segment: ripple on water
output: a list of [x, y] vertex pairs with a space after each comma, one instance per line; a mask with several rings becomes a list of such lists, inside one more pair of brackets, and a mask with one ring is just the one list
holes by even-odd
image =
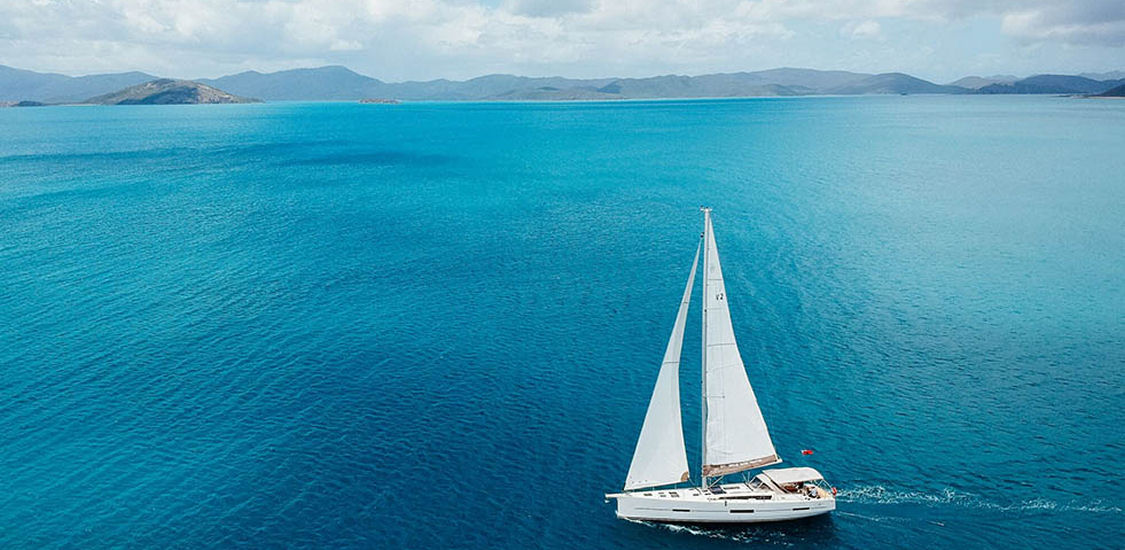
[[[0, 548], [224, 546], [431, 548], [837, 548], [1094, 547], [1123, 537], [1122, 426], [1123, 238], [1125, 104], [1049, 98], [895, 97], [602, 104], [407, 104], [379, 110], [344, 104], [276, 104], [189, 108], [0, 110], [0, 431]], [[787, 465], [814, 465], [842, 490], [838, 512], [817, 521], [726, 529], [640, 525], [618, 521], [602, 496], [622, 484], [699, 231], [698, 205], [712, 204], [736, 333], [772, 436]], [[692, 315], [681, 374], [685, 437], [692, 464], [698, 462], [699, 321]]]

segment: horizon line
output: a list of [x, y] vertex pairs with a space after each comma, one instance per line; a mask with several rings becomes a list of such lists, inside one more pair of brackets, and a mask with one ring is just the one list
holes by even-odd
[[[267, 75], [294, 71], [333, 68], [342, 68], [354, 74], [389, 84], [434, 82], [439, 81], [464, 82], [492, 76], [507, 76], [534, 79], [559, 78], [570, 80], [622, 80], [631, 79], [638, 80], [665, 77], [682, 77], [695, 78], [704, 76], [756, 73], [780, 70], [806, 70], [820, 72], [839, 72], [862, 75], [902, 74], [936, 83], [942, 81], [927, 79], [908, 72], [896, 70], [877, 72], [865, 72], [842, 69], [824, 69], [789, 66], [772, 67], [767, 69], [723, 71], [693, 74], [679, 73], [670, 73], [650, 74], [646, 76], [621, 76], [575, 77], [556, 74], [535, 76], [523, 74], [498, 72], [481, 74], [476, 76], [462, 79], [440, 77], [428, 79], [386, 80], [360, 72], [345, 65], [337, 63], [313, 66], [296, 67], [271, 71], [264, 71], [256, 69], [247, 69], [215, 76], [203, 76], [188, 78], [167, 76], [139, 69], [79, 74], [70, 74], [59, 72], [28, 69], [0, 63], [1, 66], [16, 70], [48, 75], [58, 75], [72, 78], [139, 73], [158, 78], [171, 78], [190, 81], [211, 80], [248, 73]], [[976, 74], [966, 74], [945, 84], [951, 83], [966, 78], [1014, 77], [1018, 80], [1043, 75], [1077, 76], [1084, 74], [1102, 74], [1118, 72], [1125, 72], [1125, 69], [1111, 69], [1102, 71], [1060, 72], [1038, 72], [1027, 75], [1019, 75], [1012, 73], [999, 73], [990, 75]]]

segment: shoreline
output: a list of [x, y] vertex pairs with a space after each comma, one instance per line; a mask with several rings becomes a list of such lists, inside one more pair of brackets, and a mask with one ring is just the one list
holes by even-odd
[[608, 104], [633, 103], [714, 102], [756, 100], [793, 100], [823, 98], [835, 99], [858, 98], [931, 97], [1001, 97], [1121, 100], [1125, 97], [1075, 94], [958, 94], [921, 93], [917, 94], [815, 94], [782, 96], [682, 97], [626, 98], [568, 99], [484, 99], [460, 100], [418, 99], [397, 99], [393, 101], [365, 102], [360, 99], [295, 99], [275, 100], [241, 103], [196, 103], [153, 105], [104, 105], [84, 102], [62, 103], [46, 103], [38, 105], [19, 105], [14, 101], [0, 101], [0, 109], [12, 108], [17, 109], [52, 107], [117, 107], [138, 106], [143, 107], [166, 106], [227, 105], [260, 105], [293, 103], [348, 104], [391, 107], [416, 104]]

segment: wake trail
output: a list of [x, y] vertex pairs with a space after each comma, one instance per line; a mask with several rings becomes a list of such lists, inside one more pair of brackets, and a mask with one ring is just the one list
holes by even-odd
[[1008, 512], [1015, 511], [1043, 511], [1101, 513], [1120, 513], [1123, 509], [1095, 498], [1084, 502], [1073, 501], [1062, 503], [1043, 498], [1038, 498], [1008, 503], [998, 503], [973, 493], [947, 488], [935, 493], [889, 489], [881, 485], [870, 485], [841, 490], [837, 498], [840, 503], [871, 504], [918, 504], [930, 506], [951, 506]]

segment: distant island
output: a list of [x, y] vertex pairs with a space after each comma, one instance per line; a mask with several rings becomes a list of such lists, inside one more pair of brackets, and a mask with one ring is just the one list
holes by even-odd
[[365, 98], [359, 100], [359, 103], [364, 104], [399, 104], [402, 102], [396, 99], [382, 98]]
[[1125, 84], [1122, 85], [1101, 93], [1092, 95], [1091, 97], [1099, 97], [1118, 98], [1125, 97]]
[[232, 94], [207, 85], [192, 81], [168, 79], [153, 79], [112, 92], [78, 101], [64, 101], [47, 102], [35, 100], [0, 101], [0, 106], [13, 107], [34, 107], [63, 104], [122, 105], [168, 105], [261, 103], [260, 99], [248, 98]]
[[157, 79], [117, 91], [88, 99], [83, 103], [107, 105], [160, 105], [183, 104], [231, 104], [260, 102], [260, 100], [237, 96], [210, 86], [191, 81], [166, 79]]
[[[0, 65], [0, 104], [27, 101], [46, 103], [240, 103], [255, 98], [268, 101], [320, 101], [333, 100], [356, 101], [371, 98], [399, 101], [555, 101], [580, 100], [719, 98], [824, 95], [906, 94], [1028, 94], [1097, 95], [1125, 84], [1125, 72], [1073, 75], [1038, 75], [1026, 78], [1007, 75], [965, 77], [947, 84], [939, 84], [902, 73], [877, 74], [793, 68], [693, 76], [670, 75], [641, 78], [606, 78], [584, 79], [490, 75], [463, 81], [386, 82], [337, 66], [288, 70], [270, 73], [249, 71], [213, 79], [172, 80], [138, 72], [71, 77], [65, 75], [34, 72]], [[161, 81], [148, 93], [130, 87]]]
[[41, 102], [30, 100], [22, 100], [24, 101], [12, 102], [10, 106], [17, 107], [35, 107], [46, 106], [49, 104]]

